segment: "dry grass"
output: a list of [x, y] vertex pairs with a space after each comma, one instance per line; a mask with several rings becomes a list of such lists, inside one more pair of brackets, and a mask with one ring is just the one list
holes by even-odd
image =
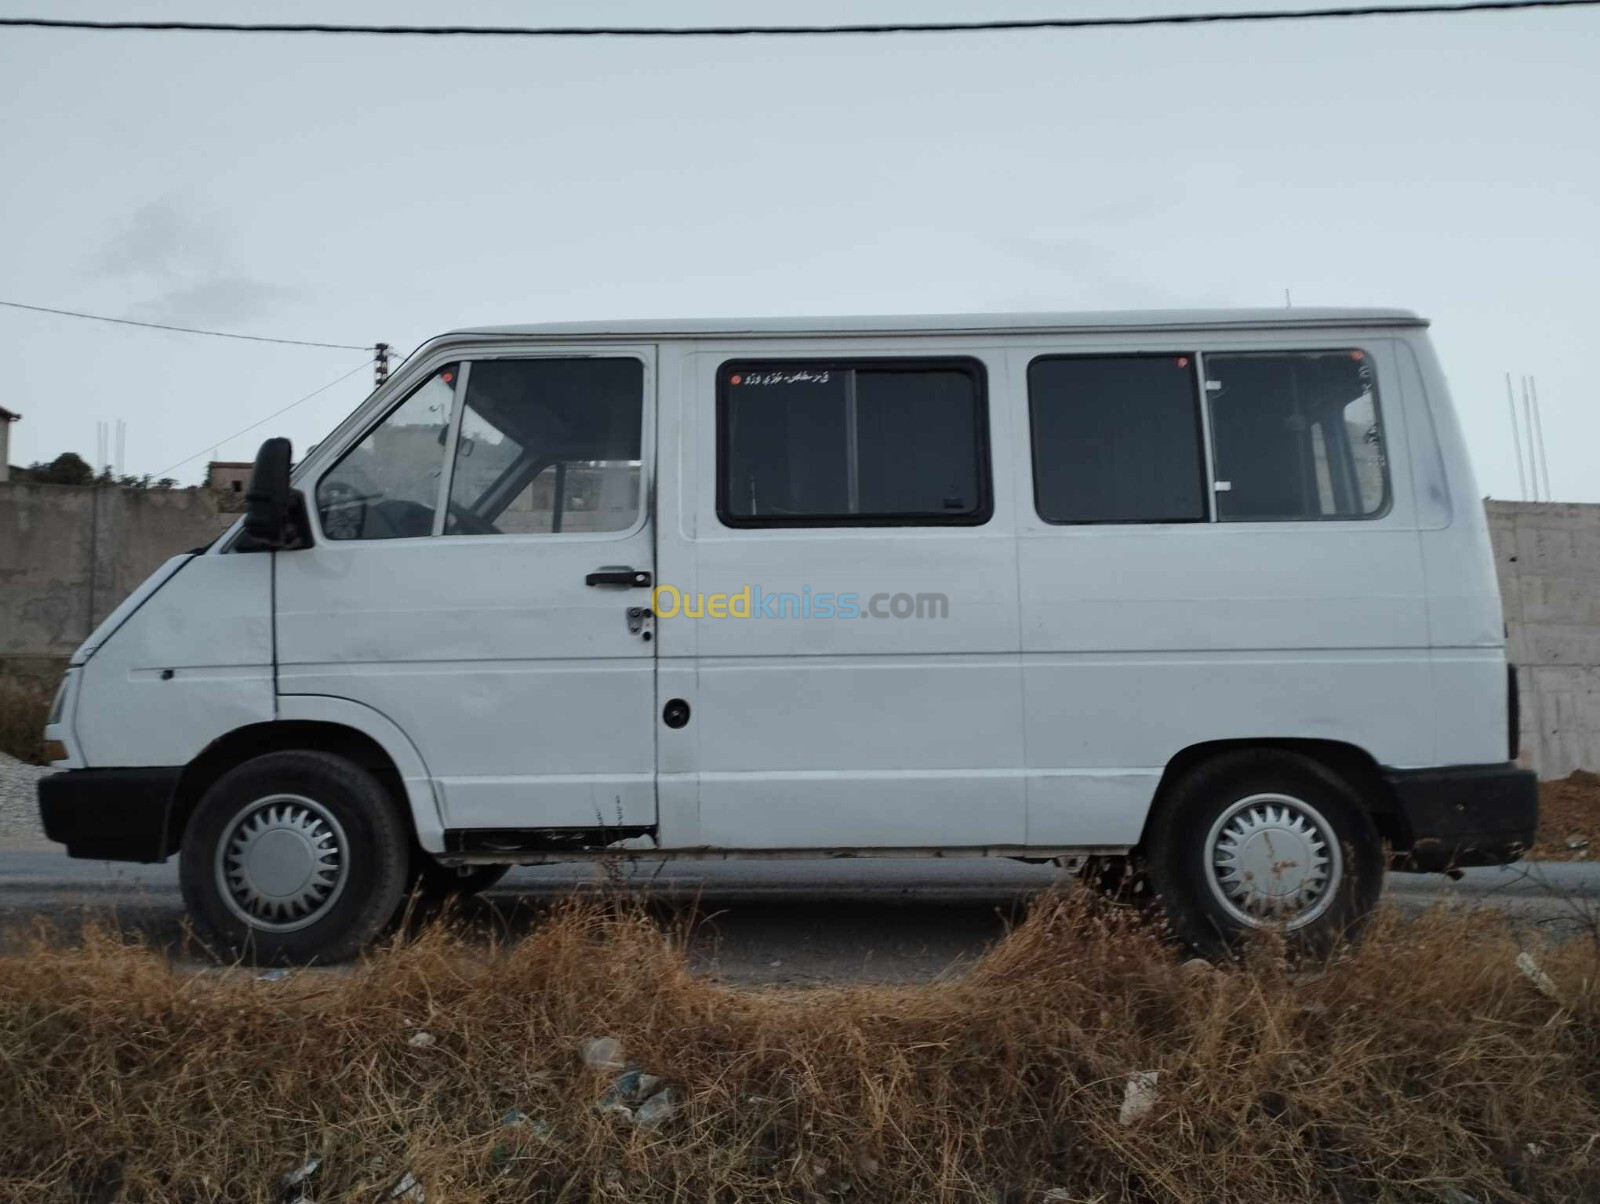
[[[43, 732], [51, 703], [60, 680], [60, 671], [16, 672], [7, 667], [0, 674], [0, 751], [30, 763], [43, 764]], [[33, 658], [40, 662], [46, 658]]]
[[1558, 860], [1581, 860], [1600, 854], [1600, 774], [1579, 770], [1564, 778], [1540, 783], [1540, 821], [1537, 842], [1529, 856], [1537, 859]]
[[[319, 1204], [373, 1200], [411, 1169], [434, 1204], [488, 1201], [1263, 1201], [1600, 1200], [1600, 944], [1587, 938], [1536, 952], [1557, 996], [1544, 995], [1515, 965], [1518, 941], [1497, 917], [1437, 911], [1409, 925], [1383, 915], [1363, 943], [1320, 970], [1293, 972], [1265, 945], [1223, 972], [1189, 969], [1140, 921], [1082, 893], [1044, 900], [966, 976], [921, 987], [854, 987], [797, 992], [733, 990], [691, 976], [678, 940], [634, 906], [567, 905], [519, 942], [488, 951], [440, 926], [379, 952], [348, 974], [302, 973], [269, 983], [242, 969], [195, 974], [113, 934], [92, 934], [70, 949], [49, 933], [0, 962], [0, 1200], [274, 1201], [276, 1177], [314, 1155], [324, 1160], [310, 1191]], [[585, 1037], [616, 1036], [631, 1059], [673, 1083], [680, 1109], [654, 1132], [593, 1108], [613, 1076], [586, 1069], [574, 1052]], [[1129, 1072], [1160, 1070], [1153, 1111], [1130, 1125], [1118, 1119]], [[512, 1107], [528, 1122], [501, 1125]]]

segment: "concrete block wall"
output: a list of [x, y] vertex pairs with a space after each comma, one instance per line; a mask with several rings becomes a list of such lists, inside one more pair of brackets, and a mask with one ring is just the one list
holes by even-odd
[[[114, 487], [70, 487], [11, 482], [0, 484], [0, 675], [39, 675], [68, 656], [107, 613], [158, 565], [176, 553], [211, 542], [237, 516], [218, 509], [219, 496], [208, 490], [131, 490]], [[1600, 504], [1490, 502], [1486, 506], [1509, 633], [1508, 655], [1519, 668], [1523, 709], [1523, 760], [1547, 778], [1564, 776], [1577, 768], [1600, 770]]]
[[176, 553], [212, 542], [238, 515], [219, 512], [217, 496], [206, 490], [133, 490], [113, 486], [73, 487], [11, 481], [0, 485], [0, 673], [8, 662], [68, 656], [102, 619], [156, 567]]
[[1486, 505], [1508, 631], [1508, 658], [1517, 666], [1522, 703], [1522, 760], [1546, 779], [1566, 776], [1575, 769], [1600, 770], [1600, 504], [1490, 502]]

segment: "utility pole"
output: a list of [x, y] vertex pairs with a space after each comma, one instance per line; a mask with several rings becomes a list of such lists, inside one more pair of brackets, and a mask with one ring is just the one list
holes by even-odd
[[1505, 376], [1514, 447], [1517, 460], [1521, 498], [1528, 501], [1528, 490], [1518, 426], [1518, 421], [1511, 377], [1508, 371]]
[[1533, 413], [1529, 390], [1529, 377], [1525, 374], [1521, 378], [1521, 396], [1528, 454], [1530, 477], [1533, 484], [1533, 501], [1540, 501], [1540, 478], [1536, 451], [1537, 443], [1535, 434]]
[[1545, 444], [1542, 427], [1542, 418], [1538, 399], [1536, 378], [1530, 375], [1529, 380], [1529, 388], [1532, 405], [1532, 414], [1537, 441], [1539, 468], [1543, 478], [1546, 502], [1552, 499]]
[[380, 387], [386, 382], [389, 372], [389, 361], [390, 345], [384, 342], [377, 342], [374, 348], [374, 369], [375, 387]]

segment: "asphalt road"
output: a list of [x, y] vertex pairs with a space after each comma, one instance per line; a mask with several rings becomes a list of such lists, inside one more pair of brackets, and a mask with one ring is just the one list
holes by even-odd
[[[639, 862], [623, 865], [622, 886], [646, 893], [670, 914], [695, 917], [690, 953], [700, 971], [726, 981], [795, 984], [848, 981], [916, 981], [958, 969], [999, 936], [1030, 894], [1054, 883], [1056, 870], [1003, 860], [891, 860], [843, 858], [752, 862]], [[71, 860], [55, 848], [0, 849], [0, 929], [15, 931], [39, 915], [71, 929], [88, 917], [110, 917], [160, 946], [177, 946], [184, 922], [175, 862], [151, 866]], [[1459, 883], [1440, 876], [1391, 875], [1387, 898], [1410, 913], [1442, 901], [1501, 909], [1532, 928], [1569, 933], [1600, 912], [1600, 864], [1550, 863], [1468, 871]], [[486, 932], [518, 930], [533, 922], [541, 905], [571, 893], [605, 886], [591, 865], [570, 864], [517, 869], [468, 911], [469, 922]]]

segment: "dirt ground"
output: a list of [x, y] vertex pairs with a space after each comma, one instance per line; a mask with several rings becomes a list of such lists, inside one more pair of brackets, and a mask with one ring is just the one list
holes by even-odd
[[1600, 855], [1600, 774], [1578, 769], [1565, 779], [1542, 782], [1540, 786], [1540, 826], [1536, 845], [1530, 856], [1535, 859], [1568, 861], [1583, 860]]

